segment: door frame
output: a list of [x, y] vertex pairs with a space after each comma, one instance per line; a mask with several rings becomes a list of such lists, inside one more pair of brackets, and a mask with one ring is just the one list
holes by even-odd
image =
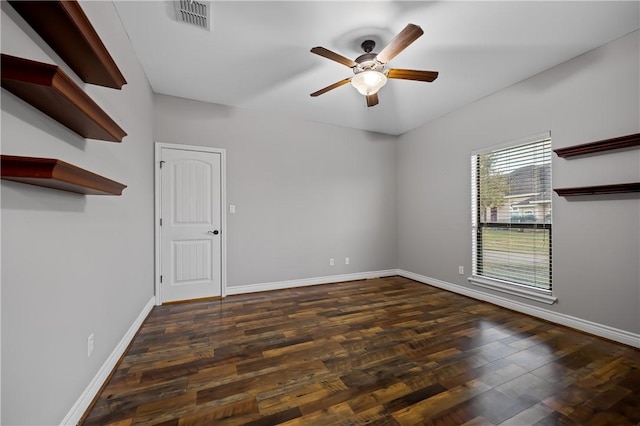
[[226, 193], [226, 150], [204, 146], [187, 145], [171, 143], [155, 142], [154, 161], [154, 187], [155, 193], [154, 224], [155, 234], [154, 238], [155, 254], [155, 302], [156, 306], [162, 305], [162, 287], [160, 282], [161, 270], [161, 229], [160, 225], [161, 209], [161, 185], [160, 162], [162, 149], [168, 149], [214, 153], [220, 154], [220, 159], [221, 210], [220, 214], [221, 220], [221, 298], [226, 297], [227, 289], [227, 236]]

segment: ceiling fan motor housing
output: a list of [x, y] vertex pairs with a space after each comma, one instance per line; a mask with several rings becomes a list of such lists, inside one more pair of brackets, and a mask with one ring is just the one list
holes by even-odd
[[355, 74], [369, 70], [382, 72], [384, 65], [376, 59], [377, 55], [376, 53], [365, 53], [354, 60], [357, 64], [353, 69]]

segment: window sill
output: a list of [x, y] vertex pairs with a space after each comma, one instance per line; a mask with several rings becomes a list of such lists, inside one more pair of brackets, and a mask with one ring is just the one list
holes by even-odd
[[505, 282], [484, 277], [472, 276], [467, 279], [471, 284], [497, 291], [533, 300], [551, 305], [557, 301], [556, 297], [552, 296], [551, 291], [543, 290], [539, 290]]

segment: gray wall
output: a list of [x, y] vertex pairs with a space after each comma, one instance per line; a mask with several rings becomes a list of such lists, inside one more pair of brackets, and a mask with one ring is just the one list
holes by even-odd
[[[292, 120], [267, 114], [162, 95], [155, 95], [154, 100], [154, 138], [159, 142], [200, 145], [227, 149], [227, 202], [237, 206], [237, 214], [228, 215], [228, 287], [396, 268], [396, 141], [395, 137], [322, 124]], [[330, 257], [336, 258], [336, 266], [329, 266]], [[350, 257], [350, 265], [344, 265], [344, 257]]]
[[[2, 52], [44, 62], [57, 63], [101, 105], [128, 134], [121, 144], [84, 139], [2, 89], [2, 154], [58, 158], [128, 185], [121, 197], [85, 196], [22, 184], [2, 181], [2, 307], [2, 424], [53, 425], [62, 420], [153, 295], [153, 188], [152, 93], [111, 2], [82, 2], [83, 8], [128, 81], [121, 91], [84, 84], [17, 14], [6, 2], [2, 2]], [[87, 336], [95, 334], [95, 351], [87, 358]]]
[[[562, 147], [640, 132], [639, 41], [638, 31], [476, 102], [400, 137], [398, 152], [398, 172], [399, 268], [461, 286], [470, 286], [465, 277], [457, 274], [457, 265], [463, 265], [468, 274], [471, 270], [471, 232], [470, 151], [550, 130], [553, 148]], [[540, 306], [562, 313], [635, 333], [640, 332], [640, 201], [637, 195], [610, 197], [582, 197], [576, 201], [553, 194], [553, 249], [554, 293], [558, 298], [557, 304]], [[585, 158], [566, 160], [553, 155], [553, 187], [564, 187], [640, 181], [640, 149]], [[491, 292], [475, 286], [476, 290]]]

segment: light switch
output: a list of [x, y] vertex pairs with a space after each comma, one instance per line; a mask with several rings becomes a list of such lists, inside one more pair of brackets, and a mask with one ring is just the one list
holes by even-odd
[[236, 212], [236, 206], [234, 205], [229, 205], [229, 213], [231, 214], [235, 214]]

